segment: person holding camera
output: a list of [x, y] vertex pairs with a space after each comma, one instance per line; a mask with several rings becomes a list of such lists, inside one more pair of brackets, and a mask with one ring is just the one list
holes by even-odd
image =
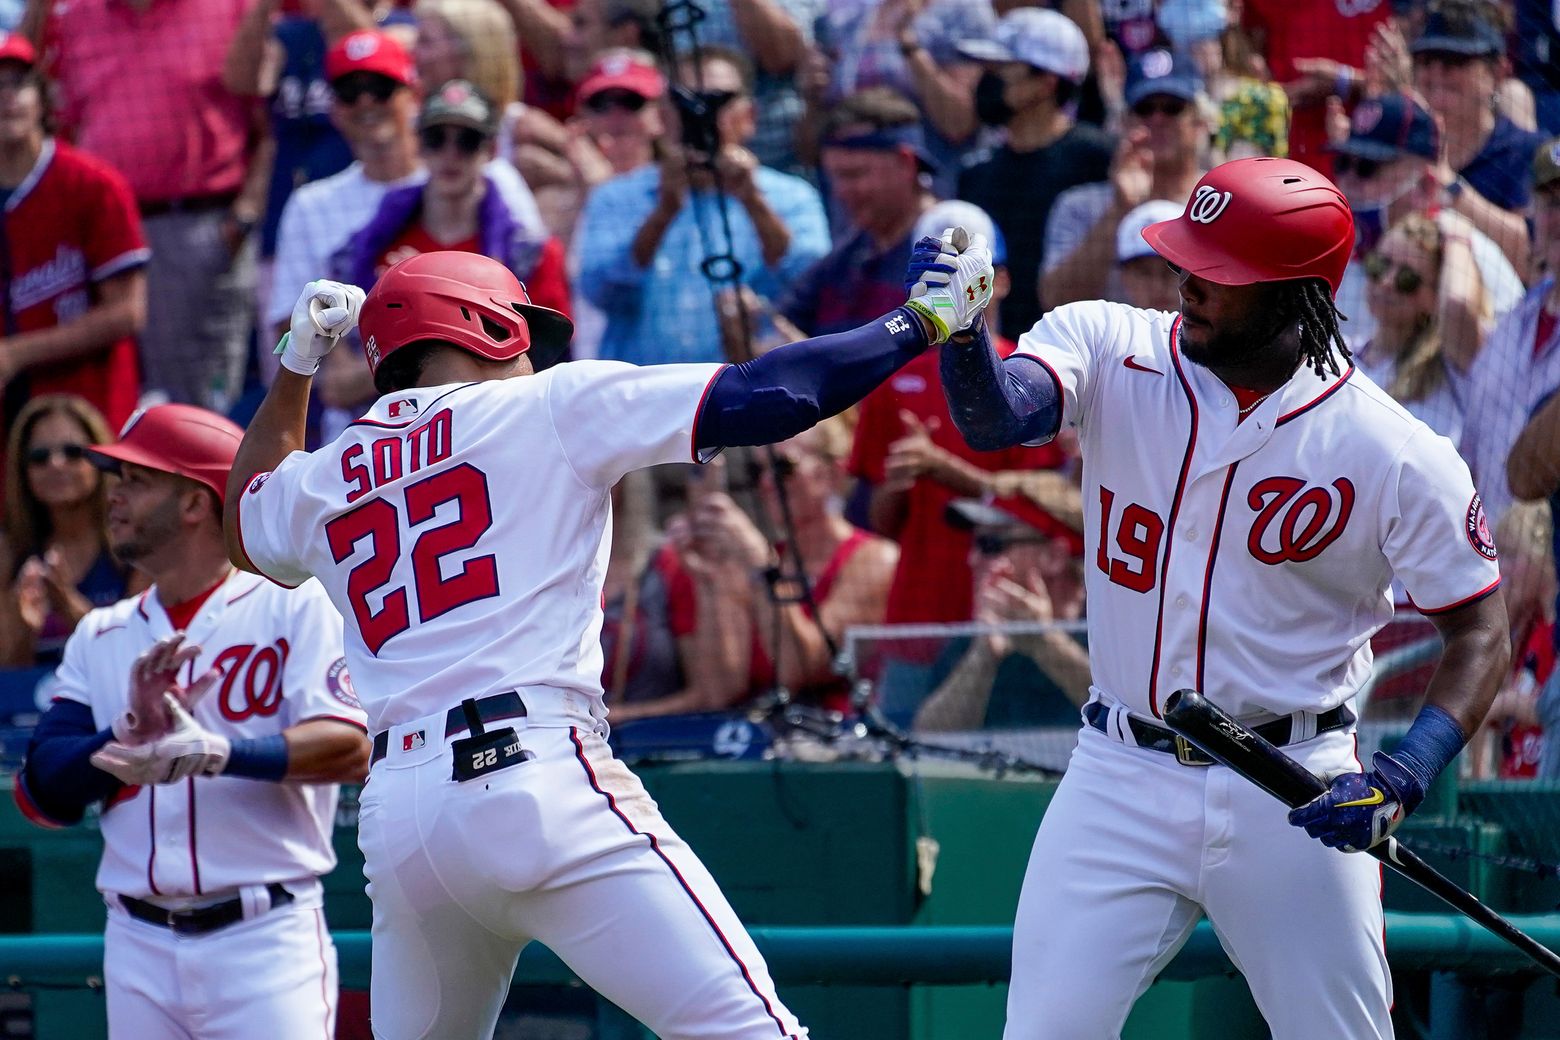
[[737, 360], [724, 357], [713, 282], [700, 271], [707, 258], [729, 256], [739, 268], [725, 284], [739, 284], [769, 298], [830, 249], [826, 218], [818, 191], [802, 179], [761, 166], [746, 145], [755, 129], [751, 65], [739, 51], [704, 46], [698, 65], [685, 68], [676, 81], [694, 86], [673, 89], [667, 117], [669, 136], [661, 142], [659, 162], [604, 182], [592, 194], [576, 228], [580, 288], [589, 302], [605, 311], [607, 322], [600, 349], [601, 357], [640, 364]]

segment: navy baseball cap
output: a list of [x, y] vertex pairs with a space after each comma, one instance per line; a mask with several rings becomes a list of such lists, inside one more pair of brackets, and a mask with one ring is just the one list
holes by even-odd
[[1196, 67], [1185, 57], [1168, 49], [1154, 48], [1134, 56], [1128, 66], [1125, 88], [1125, 99], [1128, 106], [1134, 106], [1145, 98], [1156, 95], [1167, 95], [1194, 102], [1204, 91], [1204, 82]]
[[1393, 93], [1384, 95], [1361, 102], [1356, 107], [1351, 118], [1350, 135], [1344, 142], [1331, 146], [1335, 152], [1380, 162], [1391, 161], [1407, 155], [1414, 155], [1433, 160], [1439, 155], [1439, 135], [1431, 114], [1405, 95]]
[[1491, 21], [1476, 11], [1459, 12], [1458, 16], [1450, 17], [1444, 12], [1434, 11], [1428, 17], [1421, 33], [1410, 45], [1411, 54], [1441, 53], [1472, 57], [1490, 57], [1503, 55], [1507, 49], [1501, 33]]

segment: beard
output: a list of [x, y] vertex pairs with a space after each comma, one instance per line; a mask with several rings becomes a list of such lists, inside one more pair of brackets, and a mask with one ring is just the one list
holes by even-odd
[[110, 528], [109, 547], [112, 554], [123, 564], [132, 565], [145, 560], [175, 540], [179, 532], [178, 512], [179, 508], [176, 497], [170, 496], [169, 500], [154, 510], [140, 521], [130, 525], [130, 533], [116, 541]]
[[1200, 323], [1188, 325], [1183, 315], [1177, 342], [1184, 357], [1201, 367], [1212, 369], [1226, 369], [1250, 366], [1272, 352], [1276, 341], [1293, 323], [1293, 317], [1282, 314], [1280, 307], [1274, 307], [1248, 317], [1243, 321], [1219, 327]]

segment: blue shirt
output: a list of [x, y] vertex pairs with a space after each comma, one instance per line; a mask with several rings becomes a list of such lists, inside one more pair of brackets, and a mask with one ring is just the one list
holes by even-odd
[[1493, 128], [1483, 147], [1459, 173], [1476, 190], [1493, 204], [1509, 211], [1523, 212], [1530, 203], [1532, 180], [1531, 169], [1535, 151], [1546, 139], [1541, 133], [1520, 129], [1504, 115], [1498, 115]]
[[[649, 266], [641, 269], [631, 257], [632, 240], [655, 208], [660, 178], [659, 168], [651, 164], [598, 185], [588, 200], [574, 234], [579, 259], [578, 290], [607, 317], [600, 348], [601, 358], [644, 364], [725, 361], [714, 304], [715, 286], [701, 273], [700, 265], [707, 256], [728, 252], [717, 196], [713, 192], [690, 191], [681, 209], [668, 227]], [[731, 227], [730, 252], [743, 264], [742, 282], [763, 297], [772, 297], [829, 249], [826, 217], [819, 194], [807, 181], [761, 166], [754, 174], [761, 196], [791, 233], [788, 250], [775, 267], [766, 267], [758, 235], [742, 203], [728, 197], [725, 204]]]
[[861, 325], [903, 304], [906, 294], [904, 283], [913, 243], [908, 235], [889, 249], [880, 251], [872, 238], [864, 231], [857, 231], [795, 281], [777, 305], [781, 313], [807, 335], [818, 336], [841, 332]]
[[322, 68], [327, 45], [315, 20], [290, 16], [278, 22], [273, 31], [285, 54], [275, 93], [270, 100], [269, 119], [277, 150], [269, 184], [266, 211], [261, 227], [261, 256], [269, 258], [275, 254], [277, 234], [283, 208], [292, 191], [299, 185], [338, 173], [353, 161], [349, 146], [329, 120], [332, 96]]

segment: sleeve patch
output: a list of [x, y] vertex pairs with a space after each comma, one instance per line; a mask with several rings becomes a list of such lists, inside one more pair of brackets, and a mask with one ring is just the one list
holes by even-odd
[[356, 710], [363, 710], [355, 691], [345, 658], [338, 658], [328, 669], [326, 680], [327, 691], [340, 702]]
[[246, 489], [246, 493], [251, 495], [257, 493], [264, 485], [271, 475], [271, 472], [267, 471], [255, 475]]
[[1491, 535], [1480, 495], [1476, 492], [1472, 499], [1465, 518], [1465, 532], [1471, 547], [1481, 555], [1490, 560], [1496, 560], [1498, 556], [1497, 548]]

